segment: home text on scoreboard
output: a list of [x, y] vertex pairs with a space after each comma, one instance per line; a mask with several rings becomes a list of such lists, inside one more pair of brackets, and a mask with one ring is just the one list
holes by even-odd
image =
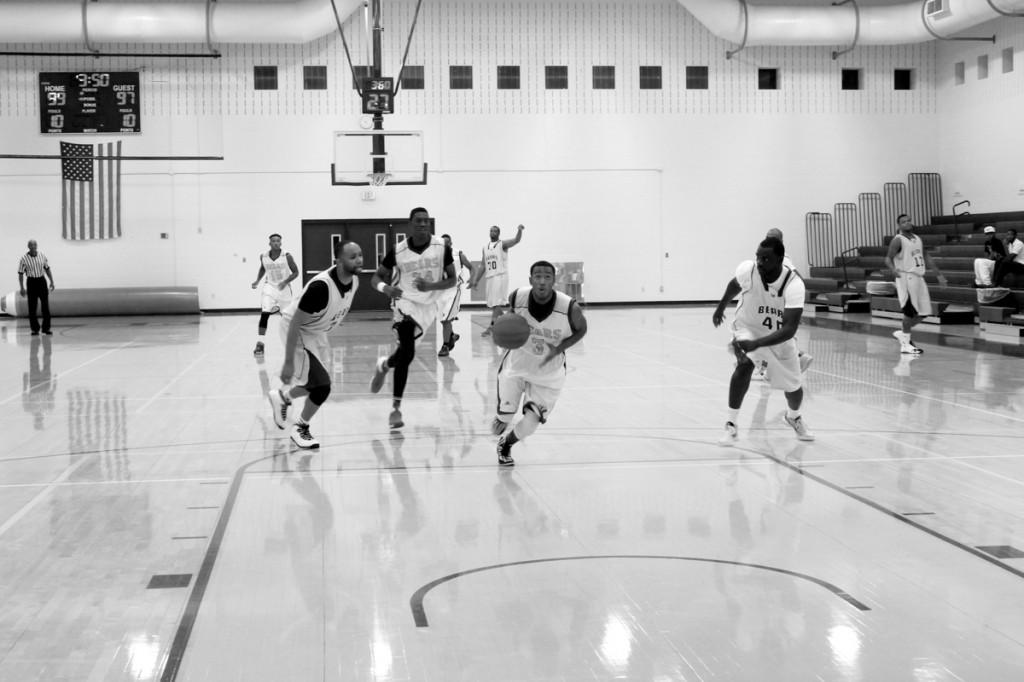
[[141, 133], [139, 72], [40, 72], [39, 79], [41, 132], [61, 134], [68, 133]]

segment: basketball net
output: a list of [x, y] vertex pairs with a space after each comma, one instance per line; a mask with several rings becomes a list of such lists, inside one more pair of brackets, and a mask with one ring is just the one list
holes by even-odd
[[384, 173], [372, 173], [368, 174], [369, 182], [370, 186], [379, 188], [385, 186], [390, 178], [392, 177], [390, 173], [382, 172]]

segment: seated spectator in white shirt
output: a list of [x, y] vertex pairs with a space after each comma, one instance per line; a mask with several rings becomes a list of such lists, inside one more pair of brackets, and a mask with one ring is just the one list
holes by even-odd
[[999, 261], [996, 266], [993, 278], [993, 286], [1002, 286], [1005, 276], [1012, 273], [1015, 278], [1015, 286], [1019, 288], [1024, 287], [1024, 250], [1024, 242], [1017, 238], [1017, 232], [1014, 228], [1007, 231], [1006, 250], [1006, 257]]

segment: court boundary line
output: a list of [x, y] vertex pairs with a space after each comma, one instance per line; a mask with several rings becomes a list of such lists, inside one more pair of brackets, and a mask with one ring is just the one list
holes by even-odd
[[830, 482], [822, 477], [806, 471], [804, 467], [791, 464], [769, 453], [750, 450], [762, 457], [788, 469], [849, 498], [902, 523], [906, 524], [954, 547], [983, 560], [1020, 578], [1024, 578], [1024, 570], [1016, 568], [998, 559], [941, 532], [914, 521], [903, 513], [892, 510], [879, 503], [862, 496], [838, 484]]
[[194, 580], [171, 645], [165, 658], [163, 670], [160, 675], [160, 682], [174, 682], [181, 667], [192, 631], [198, 618], [199, 611], [215, 565], [245, 474], [249, 467], [265, 460], [271, 459], [277, 455], [267, 455], [244, 464], [236, 470], [213, 532], [204, 554], [202, 562]]

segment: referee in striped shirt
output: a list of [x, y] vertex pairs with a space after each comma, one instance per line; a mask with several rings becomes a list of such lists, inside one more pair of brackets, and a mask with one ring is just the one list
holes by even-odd
[[[28, 312], [32, 336], [38, 335], [41, 330], [44, 335], [51, 335], [51, 319], [48, 301], [48, 293], [55, 288], [53, 275], [46, 256], [38, 251], [36, 240], [29, 240], [27, 244], [28, 252], [21, 257], [18, 270], [20, 295], [28, 297]], [[41, 302], [42, 316], [42, 328], [36, 316], [37, 302]]]

